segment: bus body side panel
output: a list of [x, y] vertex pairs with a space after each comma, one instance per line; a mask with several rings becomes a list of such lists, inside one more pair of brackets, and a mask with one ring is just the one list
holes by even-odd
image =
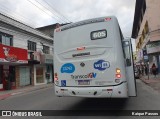
[[[115, 52], [114, 50], [115, 56], [114, 54], [115, 64], [115, 68], [121, 69], [120, 70], [121, 78], [118, 78], [123, 81], [120, 81], [124, 83], [123, 84], [118, 86], [118, 87], [117, 89], [115, 85], [114, 88], [116, 89], [114, 93], [114, 90], [111, 97], [114, 97], [120, 93], [126, 94], [125, 95], [127, 98], [128, 96], [128, 84], [126, 74], [125, 61], [123, 51], [122, 42], [121, 37], [119, 33], [120, 32], [119, 29], [118, 21], [116, 22], [114, 22], [114, 39], [116, 39], [114, 44], [114, 48]], [[116, 18], [115, 20], [117, 20]]]
[[[118, 57], [115, 59], [118, 59], [117, 62], [121, 62], [123, 63], [122, 67], [124, 68], [122, 68], [125, 72], [125, 77], [128, 85], [127, 87], [128, 93], [127, 91], [129, 97], [130, 96], [136, 96], [136, 84], [134, 76], [134, 72], [133, 67], [134, 66], [133, 63], [132, 48], [132, 47], [130, 39], [121, 39], [123, 40], [117, 40], [115, 44], [116, 44], [118, 45], [114, 47], [119, 48], [116, 52], [121, 51], [119, 50], [123, 50], [123, 46], [123, 41], [129, 41], [130, 43], [130, 52], [131, 62], [131, 66], [128, 66], [126, 65], [125, 56], [122, 57], [124, 58], [117, 58], [121, 56], [119, 55], [124, 55], [123, 53], [121, 54], [121, 52], [116, 55]], [[121, 45], [122, 47], [118, 47], [121, 46], [118, 44], [122, 44]], [[118, 34], [119, 34], [119, 32], [115, 33]], [[123, 61], [118, 61], [121, 60], [122, 60], [123, 59]], [[118, 28], [115, 30], [116, 31]], [[118, 26], [117, 24], [116, 26]], [[119, 42], [121, 41], [121, 43]]]
[[[133, 59], [132, 52], [132, 47], [130, 44], [130, 48], [131, 60], [132, 64], [131, 62], [131, 66], [126, 67], [126, 73], [128, 85], [128, 90], [129, 96], [137, 96], [136, 87], [136, 81], [135, 80], [133, 67], [134, 67]], [[131, 45], [131, 41], [129, 39], [129, 41]]]

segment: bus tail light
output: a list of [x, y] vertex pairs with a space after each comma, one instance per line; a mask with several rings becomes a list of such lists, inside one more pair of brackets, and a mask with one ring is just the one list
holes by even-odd
[[57, 81], [58, 79], [58, 77], [55, 77], [54, 80]]
[[[121, 78], [121, 70], [118, 68], [116, 68], [116, 78], [119, 78], [117, 79]], [[115, 81], [116, 83], [116, 80]]]
[[119, 74], [121, 73], [121, 70], [118, 68], [116, 68], [116, 73]]
[[54, 75], [54, 81], [55, 85], [59, 85], [58, 76], [58, 74], [56, 72]]
[[54, 81], [58, 81], [58, 74], [56, 72], [54, 75]]
[[116, 74], [116, 78], [121, 78], [121, 74]]
[[58, 74], [56, 73], [55, 72], [54, 77], [58, 77]]

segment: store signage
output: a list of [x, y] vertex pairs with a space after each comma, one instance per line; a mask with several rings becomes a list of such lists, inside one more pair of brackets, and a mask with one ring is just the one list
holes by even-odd
[[41, 64], [53, 64], [53, 55], [49, 54], [41, 54], [41, 60], [40, 58]]
[[152, 42], [147, 45], [147, 52], [148, 54], [153, 53], [160, 52], [160, 41], [156, 42]]
[[0, 62], [8, 62], [23, 63], [28, 63], [28, 62], [27, 58], [28, 54], [27, 50], [19, 48], [8, 46], [0, 44]]

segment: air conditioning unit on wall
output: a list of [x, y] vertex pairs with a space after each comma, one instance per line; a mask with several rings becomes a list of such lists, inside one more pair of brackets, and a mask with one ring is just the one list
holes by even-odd
[[28, 51], [28, 59], [31, 60], [41, 61], [42, 52], [41, 54], [41, 52], [33, 51]]
[[41, 53], [40, 52], [36, 52], [36, 50], [33, 54], [34, 56], [34, 60], [40, 61], [41, 59]]
[[33, 52], [28, 51], [28, 60], [34, 60], [34, 57]]

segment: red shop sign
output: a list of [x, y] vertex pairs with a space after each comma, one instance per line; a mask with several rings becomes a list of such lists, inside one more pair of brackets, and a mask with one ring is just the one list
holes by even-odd
[[24, 49], [13, 47], [0, 44], [0, 62], [9, 62], [22, 63], [26, 63], [28, 62], [27, 58], [28, 60], [28, 53], [26, 49]]

